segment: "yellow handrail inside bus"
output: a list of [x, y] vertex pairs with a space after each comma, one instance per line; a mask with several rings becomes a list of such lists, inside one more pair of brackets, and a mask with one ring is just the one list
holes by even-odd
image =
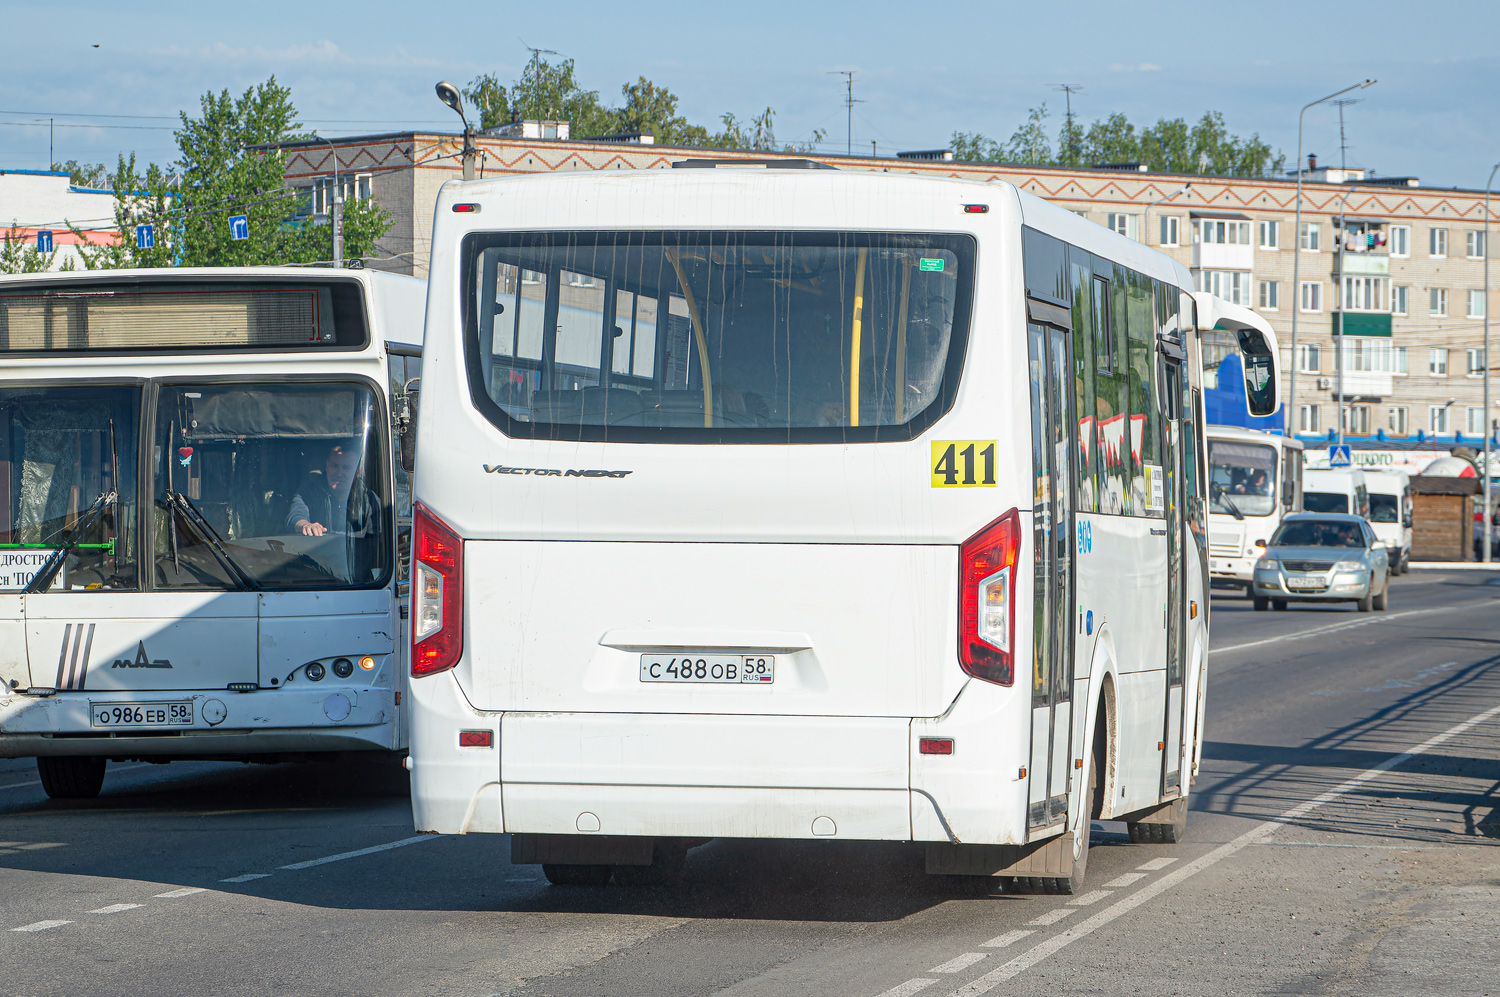
[[851, 374], [850, 387], [850, 426], [859, 426], [861, 326], [862, 319], [863, 289], [868, 252], [867, 248], [858, 249], [853, 306], [850, 357]]
[[895, 419], [898, 425], [905, 422], [904, 411], [906, 352], [907, 320], [912, 261], [910, 257], [902, 257], [902, 278], [898, 316], [895, 383], [896, 387]]
[[666, 249], [664, 253], [674, 269], [688, 309], [695, 336], [703, 385], [704, 411], [704, 428], [713, 428], [712, 398], [712, 383], [706, 339], [700, 315], [676, 249]]

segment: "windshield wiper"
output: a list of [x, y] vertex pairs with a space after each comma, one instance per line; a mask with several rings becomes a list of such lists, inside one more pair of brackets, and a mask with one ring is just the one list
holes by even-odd
[[219, 534], [184, 493], [167, 490], [164, 494], [169, 509], [175, 509], [180, 512], [191, 531], [208, 546], [215, 557], [243, 588], [258, 590], [262, 587], [243, 569], [227, 551]]
[[73, 525], [62, 533], [52, 544], [6, 544], [0, 546], [6, 549], [51, 549], [52, 553], [22, 590], [22, 594], [37, 594], [49, 588], [64, 564], [69, 553], [79, 549], [95, 549], [113, 555], [115, 548], [114, 538], [102, 543], [81, 543], [77, 541], [96, 522], [106, 506], [113, 506], [117, 500], [116, 491], [112, 489], [100, 493], [85, 511], [76, 518]]
[[1213, 501], [1217, 504], [1221, 504], [1225, 511], [1229, 512], [1237, 521], [1242, 521], [1246, 518], [1229, 497], [1226, 489], [1220, 484], [1213, 496]]

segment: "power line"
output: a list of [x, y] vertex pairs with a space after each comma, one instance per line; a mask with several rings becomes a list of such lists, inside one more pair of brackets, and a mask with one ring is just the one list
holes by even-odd
[[856, 104], [865, 103], [865, 100], [853, 98], [852, 89], [856, 71], [850, 70], [842, 70], [840, 71], [829, 71], [828, 75], [840, 75], [845, 77], [846, 93], [844, 104], [846, 109], [846, 155], [852, 155], [852, 121], [853, 109]]

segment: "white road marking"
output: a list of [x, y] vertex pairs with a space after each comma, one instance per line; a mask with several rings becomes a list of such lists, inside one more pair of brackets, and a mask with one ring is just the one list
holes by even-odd
[[910, 997], [939, 981], [934, 978], [914, 978], [883, 993], [878, 997]]
[[223, 879], [219, 882], [230, 883], [243, 883], [263, 878], [267, 878], [272, 874], [266, 873], [250, 873]]
[[1178, 860], [1176, 857], [1160, 857], [1149, 861], [1137, 867], [1138, 870], [1147, 871], [1159, 871], [1174, 863]]
[[89, 913], [96, 914], [110, 914], [117, 913], [143, 906], [142, 904], [134, 903], [118, 903], [89, 911]]
[[1020, 929], [1007, 932], [981, 944], [980, 947], [991, 948], [1005, 948], [1035, 932]]
[[1292, 808], [1277, 817], [1257, 825], [1244, 833], [1107, 907], [1086, 920], [1044, 941], [958, 990], [950, 997], [978, 997], [1062, 949], [1249, 845], [1258, 844], [1286, 824], [1295, 821], [1410, 759], [1500, 715], [1499, 704], [1403, 752], [1392, 756], [1324, 793]]
[[422, 834], [388, 843], [282, 866], [279, 869], [295, 871], [381, 852], [414, 844], [438, 839], [442, 835], [430, 834]]
[[1352, 844], [1323, 842], [1266, 841], [1256, 843], [1265, 846], [1294, 847], [1326, 847], [1356, 849], [1396, 850], [1406, 851], [1415, 850], [1440, 850], [1440, 846], [1396, 845]]
[[1142, 879], [1146, 878], [1145, 874], [1137, 872], [1135, 873], [1126, 873], [1105, 884], [1106, 887], [1115, 888], [1123, 888], [1132, 885]]
[[182, 897], [202, 892], [206, 892], [205, 888], [182, 888], [155, 895], [154, 898], [175, 898]]
[[1046, 926], [1051, 925], [1069, 916], [1076, 912], [1068, 908], [1058, 908], [1043, 914], [1027, 923], [1028, 925], [1039, 926]]
[[25, 926], [9, 929], [15, 932], [38, 932], [47, 930], [69, 924], [74, 922], [67, 920], [43, 920]]
[[975, 963], [987, 958], [986, 953], [970, 952], [965, 953], [929, 970], [930, 973], [947, 974], [954, 974], [962, 971]]
[[1091, 905], [1111, 895], [1111, 891], [1100, 889], [1083, 894], [1069, 901], [1069, 905], [1075, 907], [1079, 907]]
[[1424, 610], [1413, 610], [1399, 613], [1368, 617], [1314, 629], [1225, 647], [1211, 648], [1209, 654], [1215, 654], [1241, 650], [1335, 632], [1376, 623], [1388, 622], [1410, 616], [1446, 612], [1461, 607], [1453, 606], [1445, 606]]

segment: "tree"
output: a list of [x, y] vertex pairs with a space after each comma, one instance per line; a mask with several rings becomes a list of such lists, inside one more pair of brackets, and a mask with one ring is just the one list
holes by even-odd
[[70, 176], [70, 185], [94, 189], [103, 189], [108, 182], [109, 173], [107, 168], [103, 163], [93, 164], [81, 164], [76, 160], [69, 160], [64, 163], [53, 163], [51, 169], [56, 172], [68, 172]]
[[641, 76], [636, 83], [627, 83], [620, 88], [626, 104], [615, 112], [618, 132], [650, 132], [659, 144], [679, 146], [706, 146], [710, 138], [706, 128], [688, 123], [684, 116], [677, 115], [678, 97], [665, 87], [661, 87]]
[[[79, 240], [79, 250], [86, 269], [151, 268], [172, 266], [178, 237], [173, 224], [173, 209], [177, 192], [176, 179], [167, 177], [161, 167], [151, 163], [144, 176], [137, 172], [136, 157], [132, 151], [128, 160], [121, 154], [113, 177], [108, 181], [114, 192], [114, 218], [117, 240], [112, 244], [95, 243], [90, 235], [69, 222], [68, 227]], [[154, 246], [150, 248], [137, 247], [136, 229], [137, 225], [152, 225]]]
[[[0, 248], [0, 273], [13, 274], [46, 272], [52, 269], [61, 248], [55, 245], [51, 252], [45, 253], [37, 251], [34, 237], [27, 237], [13, 220], [11, 227], [4, 233]], [[59, 269], [65, 271], [74, 270], [72, 258], [66, 258]]]
[[463, 95], [479, 113], [478, 127], [482, 130], [497, 127], [512, 120], [512, 115], [507, 88], [502, 85], [494, 74], [483, 74], [475, 79], [462, 91]]
[[1006, 159], [1011, 162], [1029, 165], [1053, 165], [1054, 161], [1045, 128], [1045, 122], [1049, 113], [1044, 102], [1040, 107], [1029, 109], [1027, 122], [1019, 127], [1012, 136], [1005, 150]]

